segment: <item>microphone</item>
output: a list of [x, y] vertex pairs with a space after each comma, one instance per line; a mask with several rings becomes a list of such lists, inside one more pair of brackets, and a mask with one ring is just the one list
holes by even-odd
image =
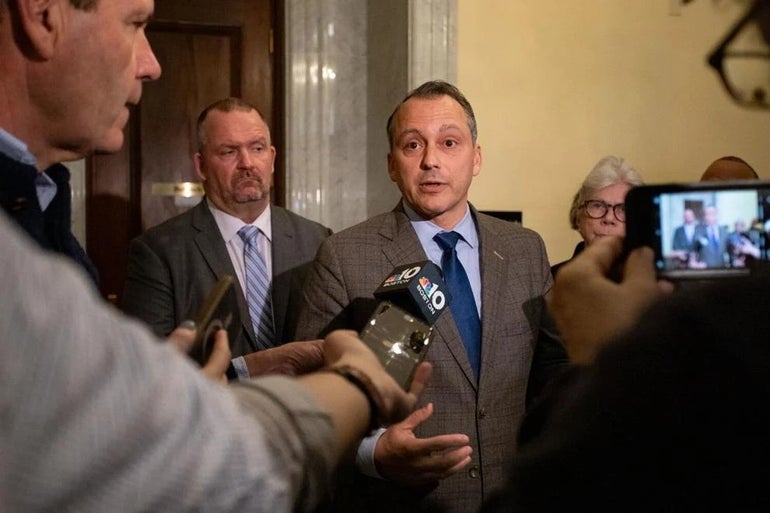
[[393, 303], [409, 313], [424, 320], [430, 325], [434, 324], [446, 305], [446, 297], [444, 292], [446, 288], [440, 269], [432, 261], [424, 261], [405, 265], [395, 268], [374, 293], [375, 298]]
[[382, 300], [360, 334], [361, 339], [373, 350], [386, 370], [405, 390], [409, 388], [415, 368], [425, 358], [430, 342], [434, 324], [446, 306], [445, 285], [438, 267], [429, 260], [396, 267], [375, 291], [373, 296]]

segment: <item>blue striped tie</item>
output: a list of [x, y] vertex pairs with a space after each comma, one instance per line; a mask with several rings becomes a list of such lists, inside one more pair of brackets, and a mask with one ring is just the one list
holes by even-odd
[[455, 247], [461, 236], [458, 232], [441, 232], [434, 236], [434, 241], [440, 246], [443, 251], [441, 263], [442, 270], [450, 296], [449, 306], [466, 349], [470, 363], [477, 380], [480, 372], [481, 348], [481, 325], [472, 289], [467, 274], [458, 257]]
[[246, 297], [250, 315], [259, 348], [264, 349], [273, 347], [274, 333], [271, 296], [270, 291], [270, 278], [267, 272], [266, 264], [258, 249], [258, 240], [260, 232], [256, 226], [246, 225], [239, 230], [238, 234], [244, 242], [244, 264], [246, 287]]

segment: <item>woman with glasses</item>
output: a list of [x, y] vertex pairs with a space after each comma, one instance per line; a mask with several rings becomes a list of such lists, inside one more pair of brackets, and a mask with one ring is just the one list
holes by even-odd
[[[643, 183], [641, 176], [626, 160], [613, 156], [608, 156], [601, 159], [588, 174], [574, 198], [569, 213], [571, 227], [579, 232], [583, 240], [577, 246], [572, 258], [579, 254], [585, 247], [601, 237], [609, 235], [625, 236], [625, 213], [624, 200], [628, 190]], [[558, 270], [566, 261], [552, 266], [551, 270], [554, 277]]]

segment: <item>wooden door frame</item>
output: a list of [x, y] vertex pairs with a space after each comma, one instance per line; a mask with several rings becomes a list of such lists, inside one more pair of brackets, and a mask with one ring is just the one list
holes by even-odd
[[[285, 184], [286, 155], [284, 150], [286, 138], [285, 107], [285, 31], [284, 27], [285, 13], [285, 2], [281, 0], [268, 0], [271, 11], [270, 55], [272, 66], [272, 113], [271, 132], [274, 145], [278, 148], [279, 155], [275, 163], [272, 197], [274, 204], [281, 206], [286, 205]], [[125, 219], [129, 240], [142, 232], [141, 197], [142, 175], [141, 146], [141, 103], [131, 109], [130, 118], [126, 128], [126, 140], [124, 144], [124, 152], [127, 144], [127, 182], [124, 189], [129, 197], [129, 210]], [[208, 26], [200, 23], [170, 22], [156, 20], [150, 22], [147, 29], [169, 32], [191, 32], [195, 29], [202, 33], [208, 32], [213, 35], [221, 35], [236, 36], [239, 42], [231, 45], [231, 54], [240, 56], [242, 52], [242, 31], [240, 27]], [[93, 159], [89, 157], [86, 161], [85, 171], [86, 237], [87, 247], [100, 244], [94, 235], [93, 220], [89, 215], [89, 206], [94, 205], [98, 195], [103, 192], [97, 184], [98, 167]], [[241, 95], [241, 70], [238, 64], [242, 59], [233, 59], [231, 75], [237, 78], [232, 94]]]
[[273, 60], [273, 125], [271, 129], [274, 144], [278, 149], [278, 157], [275, 163], [275, 170], [272, 195], [272, 200], [275, 205], [286, 207], [286, 167], [287, 159], [286, 144], [288, 136], [286, 129], [286, 87], [285, 79], [286, 75], [285, 12], [285, 0], [271, 0], [272, 23], [273, 31], [271, 39]]

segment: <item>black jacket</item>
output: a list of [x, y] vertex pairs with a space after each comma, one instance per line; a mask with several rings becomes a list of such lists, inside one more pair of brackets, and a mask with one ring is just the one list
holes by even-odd
[[60, 253], [69, 257], [81, 266], [90, 276], [94, 282], [98, 284], [98, 271], [74, 236], [71, 231], [71, 195], [69, 182], [70, 176], [68, 169], [59, 163], [47, 168], [46, 173], [57, 185], [57, 193], [46, 210], [42, 211], [38, 200], [35, 182], [38, 172], [35, 167], [15, 161], [0, 152], [0, 207], [32, 238], [44, 249]]

